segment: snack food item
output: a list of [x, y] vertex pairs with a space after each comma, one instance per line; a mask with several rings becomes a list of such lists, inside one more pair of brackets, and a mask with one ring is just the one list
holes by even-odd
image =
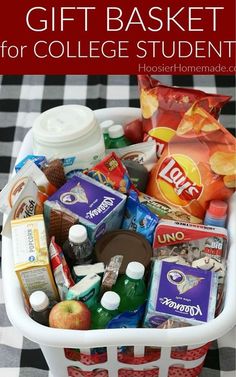
[[[222, 153], [230, 155], [235, 152], [236, 142], [234, 137], [218, 122], [208, 113], [203, 109], [196, 105], [191, 108], [184, 116], [174, 136], [165, 149], [160, 159], [152, 171], [150, 177], [147, 189], [147, 194], [155, 197], [156, 199], [175, 207], [178, 212], [182, 209], [196, 218], [195, 222], [202, 222], [209, 201], [214, 199], [227, 201], [234, 191], [224, 185], [224, 176], [233, 172], [236, 167], [230, 160], [232, 166], [229, 171], [227, 167], [224, 171], [225, 159], [222, 160], [222, 171], [218, 170], [219, 161], [217, 158], [217, 170], [212, 162], [212, 155]], [[206, 129], [204, 125], [208, 125]]]
[[[132, 161], [136, 161], [140, 164], [145, 166], [146, 167], [148, 171], [150, 171], [157, 160], [156, 153], [156, 144], [154, 140], [150, 140], [147, 142], [143, 142], [125, 147], [121, 148], [118, 148], [114, 150], [115, 154], [123, 161], [131, 160]], [[108, 150], [107, 152], [112, 152], [112, 150]]]
[[49, 247], [49, 252], [52, 270], [61, 300], [65, 300], [65, 298], [69, 288], [75, 284], [72, 278], [69, 268], [67, 264], [61, 248], [60, 246], [56, 244], [55, 239], [55, 237], [52, 237]]
[[53, 186], [48, 180], [43, 172], [35, 165], [33, 161], [27, 160], [25, 164], [11, 180], [7, 184], [0, 193], [1, 211], [6, 214], [10, 213], [11, 209], [15, 203], [18, 199], [21, 193], [29, 179], [29, 177], [34, 181], [37, 186], [39, 191], [38, 194], [38, 202], [42, 203], [46, 200], [47, 196], [52, 194], [56, 191], [56, 187]]
[[46, 293], [50, 300], [57, 301], [59, 300], [57, 289], [53, 277], [50, 265], [43, 215], [36, 215], [28, 218], [15, 220], [11, 221], [12, 234], [13, 250], [15, 270], [21, 287], [25, 297], [28, 300], [31, 293], [37, 290], [41, 290]]
[[149, 175], [148, 171], [145, 166], [140, 164], [137, 162], [133, 160], [126, 160], [122, 162], [125, 166], [128, 172], [131, 181], [134, 185], [138, 191], [146, 191], [147, 182], [148, 182]]
[[198, 100], [200, 106], [213, 115], [217, 119], [219, 115], [221, 108], [229, 101], [231, 97], [222, 95], [206, 93], [200, 90], [175, 87], [164, 85], [159, 81], [154, 79], [148, 75], [138, 75], [138, 79], [140, 91], [140, 100], [143, 119], [143, 129], [145, 133], [156, 140], [157, 144], [157, 154], [160, 157], [166, 144], [171, 140], [185, 112]]
[[66, 179], [64, 171], [63, 163], [62, 162], [60, 159], [56, 159], [46, 163], [42, 166], [42, 170], [43, 172], [46, 176], [50, 183], [54, 185], [57, 189], [61, 187], [62, 185], [66, 183]]
[[215, 313], [217, 290], [217, 275], [213, 272], [200, 270], [190, 267], [167, 262], [155, 261], [152, 277], [150, 291], [144, 323], [144, 327], [158, 327], [162, 324], [164, 320], [173, 319], [194, 325], [210, 321], [215, 317]]
[[29, 155], [28, 155], [16, 165], [15, 168], [16, 173], [23, 167], [28, 160], [29, 160], [33, 161], [41, 170], [41, 168], [46, 162], [46, 160], [45, 156]]
[[53, 236], [55, 237], [55, 240], [58, 245], [62, 246], [64, 243], [68, 238], [69, 230], [71, 226], [78, 223], [79, 221], [79, 216], [72, 212], [67, 209], [61, 207], [58, 203], [54, 202], [50, 209], [49, 216], [45, 215], [45, 222], [49, 239]]
[[87, 228], [89, 238], [93, 243], [104, 233], [110, 230], [119, 228], [122, 220], [126, 197], [122, 194], [109, 188], [99, 183], [95, 180], [83, 174], [79, 174], [72, 178], [44, 203], [44, 211], [46, 222], [47, 224], [49, 222], [51, 215], [51, 211], [58, 207], [62, 212], [68, 210], [78, 216], [79, 216], [79, 222]]
[[124, 125], [124, 132], [127, 139], [131, 141], [133, 144], [140, 143], [143, 141], [143, 133], [144, 135], [142, 121], [143, 120], [137, 119], [134, 120], [129, 122]]
[[141, 203], [146, 206], [146, 207], [160, 218], [173, 220], [191, 222], [195, 222], [193, 223], [199, 222], [199, 220], [186, 211], [184, 207], [181, 207], [179, 210], [175, 207], [169, 203], [167, 203], [163, 201], [158, 200], [155, 198], [145, 193], [139, 192], [139, 196], [138, 196]]
[[116, 154], [112, 152], [105, 157], [102, 161], [95, 165], [92, 169], [88, 170], [87, 174], [88, 176], [105, 185], [119, 191], [124, 194], [127, 194], [132, 186], [132, 184], [127, 172], [127, 171]]
[[118, 277], [120, 268], [122, 263], [123, 257], [122, 255], [114, 255], [110, 260], [107, 266], [106, 267], [103, 278], [101, 288], [102, 293], [103, 293], [112, 289], [113, 285], [116, 283], [117, 277]]
[[122, 225], [122, 229], [132, 230], [143, 235], [148, 241], [152, 244], [154, 232], [159, 220], [157, 216], [153, 213], [146, 207], [139, 202], [138, 195], [137, 193], [131, 190], [128, 198], [126, 203], [126, 207], [123, 221]]

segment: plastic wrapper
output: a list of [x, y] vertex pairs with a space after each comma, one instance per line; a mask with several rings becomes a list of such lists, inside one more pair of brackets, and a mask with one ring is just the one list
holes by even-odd
[[140, 91], [140, 99], [143, 121], [143, 130], [146, 135], [143, 140], [147, 140], [147, 136], [155, 139], [157, 144], [157, 153], [160, 157], [164, 148], [174, 135], [176, 130], [186, 111], [198, 100], [200, 106], [213, 115], [217, 119], [219, 115], [221, 108], [229, 101], [231, 97], [223, 95], [205, 93], [205, 92], [198, 90], [164, 85], [159, 81], [154, 79], [148, 75], [139, 75], [138, 79]]
[[119, 274], [119, 270], [121, 266], [123, 258], [123, 256], [121, 255], [117, 255], [113, 257], [112, 257], [109, 263], [106, 267], [102, 281], [101, 290], [101, 295], [105, 292], [112, 289], [113, 285], [115, 284]]
[[[7, 210], [7, 217], [3, 229], [2, 234], [7, 237], [11, 237], [11, 227], [10, 225], [12, 220], [16, 219], [20, 219], [43, 213], [43, 195], [39, 192], [38, 188], [32, 179], [29, 176], [24, 182], [24, 186], [10, 210]], [[5, 210], [4, 205], [6, 198], [5, 196], [8, 192], [8, 190], [3, 192], [2, 201], [0, 205], [0, 210]]]
[[159, 220], [157, 216], [153, 213], [146, 207], [139, 202], [138, 195], [137, 193], [131, 190], [128, 198], [126, 204], [126, 208], [124, 218], [122, 225], [122, 229], [132, 230], [143, 235], [148, 241], [152, 244], [154, 232]]
[[88, 176], [109, 187], [119, 191], [126, 195], [133, 186], [126, 169], [121, 162], [118, 156], [113, 152], [109, 154], [101, 161], [91, 169], [87, 173]]
[[1, 213], [8, 214], [11, 210], [25, 186], [28, 181], [29, 177], [34, 181], [38, 188], [38, 192], [39, 202], [43, 203], [47, 198], [47, 196], [52, 194], [56, 191], [56, 187], [51, 184], [48, 180], [43, 172], [35, 165], [33, 161], [28, 160], [23, 167], [19, 170], [17, 174], [13, 176], [7, 184], [0, 193]]
[[148, 171], [150, 171], [157, 160], [156, 153], [156, 144], [154, 140], [151, 140], [147, 142], [143, 142], [125, 147], [121, 148], [117, 148], [114, 150], [107, 150], [107, 152], [115, 152], [116, 155], [122, 160], [133, 160], [138, 162], [146, 167]]
[[41, 168], [46, 162], [46, 157], [44, 156], [31, 155], [27, 155], [24, 159], [19, 162], [15, 167], [15, 171], [18, 172], [25, 164], [28, 160], [29, 160], [33, 161], [41, 170]]
[[49, 252], [52, 270], [59, 294], [61, 300], [65, 300], [68, 289], [74, 285], [75, 284], [72, 278], [69, 268], [67, 264], [61, 248], [60, 246], [56, 244], [55, 239], [55, 237], [52, 237], [49, 247]]
[[60, 159], [56, 159], [46, 163], [42, 166], [42, 170], [51, 184], [52, 184], [58, 189], [63, 185], [66, 183], [66, 178], [65, 176], [63, 164], [61, 160]]
[[[235, 182], [234, 178], [236, 171], [236, 139], [217, 121], [206, 111], [195, 104], [184, 116], [179, 126], [175, 135], [166, 147], [161, 158], [152, 170], [147, 188], [147, 194], [152, 196], [161, 201], [175, 207], [177, 212], [183, 210], [193, 216], [191, 221], [201, 223], [204, 217], [209, 201], [214, 199], [227, 201], [235, 190]], [[226, 179], [231, 180], [231, 184], [226, 183]]]

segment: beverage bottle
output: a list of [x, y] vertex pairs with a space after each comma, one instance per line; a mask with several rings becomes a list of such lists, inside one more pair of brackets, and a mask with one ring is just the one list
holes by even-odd
[[120, 303], [119, 310], [120, 312], [137, 310], [136, 309], [145, 302], [147, 296], [147, 292], [144, 280], [143, 278], [145, 270], [144, 266], [138, 262], [130, 262], [127, 266], [125, 275], [119, 277], [113, 289], [117, 293], [120, 295], [121, 302]]
[[32, 309], [30, 313], [30, 317], [40, 324], [47, 326], [49, 326], [49, 314], [52, 307], [51, 305], [50, 307], [50, 302], [48, 296], [42, 291], [35, 291], [30, 295], [29, 300]]
[[119, 314], [118, 308], [120, 303], [120, 298], [118, 294], [114, 292], [110, 291], [106, 291], [102, 296], [100, 304], [96, 306], [94, 310], [92, 310], [92, 326], [91, 324], [92, 329], [104, 329], [111, 320]]
[[69, 266], [71, 270], [73, 266], [78, 265], [91, 264], [93, 261], [93, 249], [92, 244], [88, 238], [87, 231], [86, 227], [80, 224], [75, 224], [70, 227], [69, 231], [68, 238], [63, 245], [63, 249], [64, 255]]
[[110, 139], [108, 131], [110, 127], [114, 125], [114, 121], [112, 120], [106, 120], [100, 123], [100, 127], [102, 131], [105, 145], [105, 148], [108, 149], [109, 147]]
[[108, 130], [108, 132], [110, 140], [109, 145], [109, 149], [121, 148], [127, 146], [131, 144], [131, 142], [125, 137], [124, 132], [122, 125], [117, 125], [119, 124], [111, 126]]
[[221, 227], [225, 227], [226, 220], [227, 214], [227, 210], [228, 206], [227, 203], [221, 200], [211, 200], [210, 203], [205, 215], [204, 221], [204, 225], [216, 226]]

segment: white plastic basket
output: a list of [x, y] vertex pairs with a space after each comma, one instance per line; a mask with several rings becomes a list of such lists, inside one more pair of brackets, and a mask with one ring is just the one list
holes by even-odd
[[[52, 373], [54, 377], [168, 377], [198, 377], [207, 352], [209, 342], [222, 336], [231, 330], [236, 323], [236, 238], [236, 196], [234, 195], [230, 203], [230, 210], [228, 226], [230, 245], [227, 264], [226, 292], [224, 309], [217, 318], [205, 324], [192, 327], [169, 329], [118, 329], [79, 331], [48, 328], [40, 325], [33, 321], [26, 313], [18, 281], [14, 272], [11, 240], [4, 237], [2, 250], [3, 258], [3, 280], [7, 314], [12, 324], [27, 338], [39, 344], [43, 352]], [[109, 108], [94, 111], [98, 120], [112, 119], [116, 122], [122, 122], [131, 120], [140, 116], [140, 110], [135, 108]], [[32, 152], [32, 136], [30, 130], [25, 138], [18, 157], [18, 161]], [[90, 356], [94, 347], [106, 347], [106, 353], [99, 356]], [[148, 358], [144, 356], [146, 346], [158, 348], [151, 351]], [[132, 357], [124, 346], [133, 346]], [[182, 346], [187, 346], [184, 353]], [[80, 352], [75, 350], [80, 348]]]

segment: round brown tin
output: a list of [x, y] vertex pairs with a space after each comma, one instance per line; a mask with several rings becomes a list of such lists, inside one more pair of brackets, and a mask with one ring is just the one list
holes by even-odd
[[149, 265], [152, 254], [152, 250], [151, 246], [144, 236], [133, 231], [129, 230], [116, 230], [114, 231], [108, 232], [101, 237], [97, 242], [95, 246], [95, 253], [97, 261], [105, 263], [106, 266], [112, 257], [116, 255], [123, 255], [123, 259], [122, 264], [120, 269], [120, 273], [124, 274], [128, 263], [132, 261], [137, 261], [143, 264], [145, 268]]

